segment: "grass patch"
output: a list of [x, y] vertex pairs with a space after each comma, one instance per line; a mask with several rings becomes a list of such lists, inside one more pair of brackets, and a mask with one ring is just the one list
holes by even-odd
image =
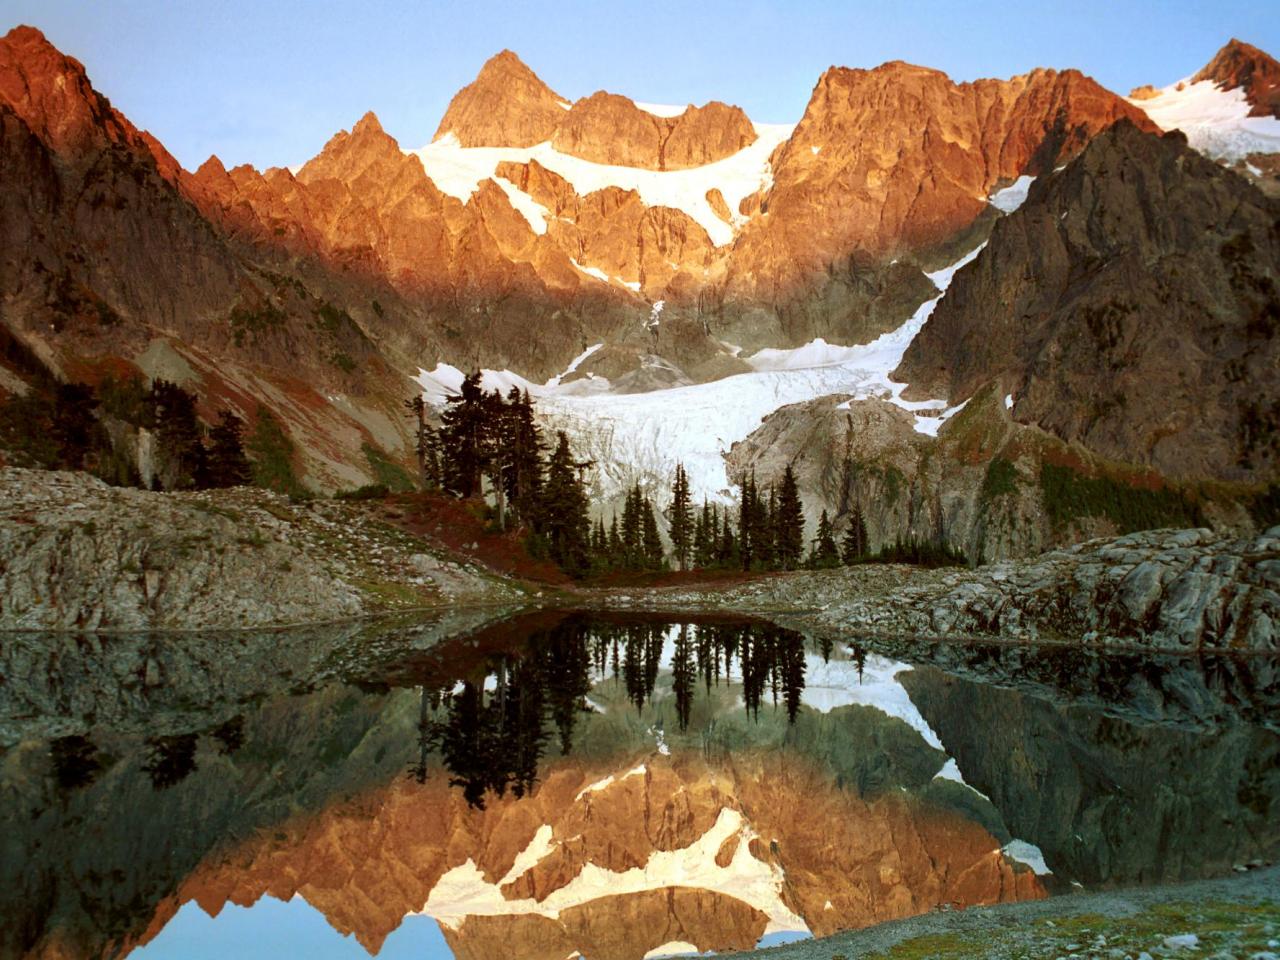
[[989, 502], [999, 497], [1014, 494], [1017, 488], [1017, 471], [1012, 461], [1002, 457], [995, 457], [988, 464], [980, 494], [981, 499], [985, 502]]
[[1046, 462], [1041, 465], [1040, 484], [1044, 507], [1055, 529], [1061, 530], [1082, 518], [1105, 518], [1111, 521], [1121, 534], [1162, 527], [1195, 527], [1203, 525], [1199, 506], [1179, 491], [1169, 487], [1154, 489], [1136, 487], [1105, 475], [1093, 477], [1079, 473], [1069, 467]]
[[375, 483], [397, 493], [408, 492], [416, 489], [416, 484], [407, 470], [392, 460], [381, 450], [367, 442], [362, 445], [362, 451], [373, 475]]
[[1009, 927], [965, 934], [934, 934], [906, 940], [884, 952], [868, 955], [879, 960], [921, 960], [934, 957], [967, 958], [1064, 956], [1074, 954], [1107, 956], [1114, 950], [1120, 955], [1136, 956], [1145, 951], [1161, 957], [1172, 952], [1163, 946], [1164, 938], [1193, 932], [1199, 939], [1199, 949], [1180, 951], [1189, 956], [1211, 956], [1222, 951], [1242, 957], [1271, 949], [1267, 945], [1280, 927], [1280, 906], [1273, 904], [1242, 904], [1212, 901], [1201, 903], [1180, 902], [1153, 906], [1130, 916], [1111, 917], [1091, 914], [1030, 920]]

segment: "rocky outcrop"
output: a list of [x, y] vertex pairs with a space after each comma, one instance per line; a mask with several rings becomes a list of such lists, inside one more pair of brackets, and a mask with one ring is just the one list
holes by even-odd
[[662, 171], [697, 167], [731, 156], [755, 141], [757, 133], [741, 108], [713, 101], [701, 107], [689, 107], [677, 117], [662, 117], [644, 110], [625, 97], [600, 91], [575, 103], [557, 128], [551, 144], [559, 151], [598, 163], [629, 166]]
[[[713, 604], [744, 612], [798, 610], [806, 626], [848, 637], [871, 635], [998, 638], [1025, 641], [1131, 645], [1164, 650], [1276, 650], [1280, 632], [1280, 527], [1258, 537], [1236, 539], [1206, 530], [1151, 530], [1116, 538], [1091, 541], [1024, 561], [1007, 561], [969, 569], [926, 570], [865, 565], [750, 584], [716, 593]], [[702, 606], [709, 598], [695, 592], [668, 590], [644, 599], [646, 604], [665, 609]]]
[[775, 304], [786, 335], [804, 341], [843, 319], [845, 338], [869, 339], [885, 329], [850, 330], [851, 319], [868, 310], [868, 291], [892, 259], [946, 245], [983, 218], [988, 193], [1018, 176], [1046, 173], [1079, 151], [1090, 138], [1122, 117], [1155, 131], [1143, 113], [1078, 72], [1040, 70], [1005, 81], [987, 79], [958, 85], [937, 71], [893, 61], [871, 70], [830, 68], [819, 81], [796, 131], [773, 157], [773, 184], [762, 202], [767, 215], [751, 219], [736, 243], [724, 291], [724, 308], [729, 322], [751, 301]]
[[341, 503], [292, 504], [282, 496], [248, 488], [214, 493], [165, 494], [109, 487], [88, 475], [0, 468], [0, 628], [117, 630], [235, 628], [344, 619], [410, 606], [514, 599], [512, 590], [467, 568], [435, 558], [424, 545], [406, 544], [402, 535], [384, 525], [365, 521], [352, 531], [350, 511]]
[[1192, 82], [1210, 81], [1227, 90], [1242, 89], [1251, 107], [1249, 116], [1262, 117], [1271, 116], [1280, 118], [1280, 63], [1263, 51], [1237, 39], [1233, 38], [1218, 51], [1208, 64], [1192, 77]]
[[910, 384], [910, 398], [941, 397], [958, 404], [992, 381], [1013, 396], [1013, 417], [1114, 459], [1148, 465], [1171, 477], [1267, 481], [1280, 465], [1280, 408], [1274, 400], [1278, 357], [1277, 304], [1280, 300], [1280, 208], [1243, 179], [1187, 148], [1181, 134], [1155, 136], [1124, 122], [1097, 138], [1067, 168], [1033, 185], [1028, 202], [996, 225], [984, 253], [959, 274], [892, 376]]
[[475, 80], [457, 93], [451, 101], [433, 139], [453, 134], [464, 147], [506, 146], [527, 147], [551, 139], [569, 104], [551, 90], [511, 50], [503, 50], [485, 63]]

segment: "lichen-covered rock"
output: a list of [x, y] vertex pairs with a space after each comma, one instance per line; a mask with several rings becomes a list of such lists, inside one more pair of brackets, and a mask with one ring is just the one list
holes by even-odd
[[337, 620], [400, 608], [510, 598], [515, 591], [454, 562], [427, 557], [422, 542], [376, 521], [352, 523], [352, 505], [323, 501], [298, 505], [277, 494], [246, 488], [212, 492], [169, 494], [110, 487], [85, 474], [0, 468], [0, 628], [121, 630], [235, 628]]

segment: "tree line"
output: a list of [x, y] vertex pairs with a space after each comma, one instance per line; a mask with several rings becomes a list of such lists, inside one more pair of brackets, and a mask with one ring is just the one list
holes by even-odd
[[257, 408], [253, 429], [247, 432], [245, 422], [231, 410], [221, 410], [213, 424], [208, 426], [199, 418], [197, 394], [160, 377], [149, 383], [138, 375], [119, 378], [108, 375], [95, 386], [80, 382], [40, 382], [24, 396], [13, 396], [0, 405], [0, 442], [24, 462], [43, 469], [83, 470], [117, 486], [144, 486], [138, 463], [139, 456], [129, 449], [126, 434], [139, 439], [146, 430], [151, 443], [151, 490], [182, 490], [221, 488], [255, 483], [293, 494], [302, 490], [292, 469], [293, 446], [280, 422], [266, 408]]

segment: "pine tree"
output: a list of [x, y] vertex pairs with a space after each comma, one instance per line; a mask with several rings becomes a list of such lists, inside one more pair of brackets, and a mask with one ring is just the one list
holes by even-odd
[[522, 392], [513, 386], [507, 397], [506, 428], [503, 435], [501, 455], [507, 459], [507, 468], [504, 475], [508, 502], [521, 522], [532, 523], [536, 521], [536, 511], [544, 478], [542, 456], [545, 446], [535, 418], [531, 400], [527, 391]]
[[429, 461], [433, 451], [425, 418], [426, 404], [421, 394], [417, 394], [410, 400], [404, 402], [404, 406], [410, 411], [410, 415], [415, 421], [415, 450], [419, 471], [419, 484], [424, 489], [432, 489], [433, 479]]
[[574, 461], [566, 434], [562, 431], [557, 434], [557, 446], [549, 459], [540, 512], [542, 532], [548, 540], [550, 557], [570, 575], [579, 576], [587, 571], [589, 526], [587, 497], [578, 473], [579, 464]]
[[741, 484], [742, 493], [739, 506], [738, 539], [737, 547], [743, 570], [750, 570], [754, 561], [757, 536], [757, 519], [759, 508], [754, 472], [748, 476], [744, 475]]
[[441, 444], [446, 456], [442, 468], [445, 489], [465, 500], [481, 493], [481, 481], [487, 469], [490, 449], [490, 438], [494, 425], [491, 421], [492, 403], [481, 388], [481, 374], [477, 371], [465, 376], [458, 394], [448, 398], [442, 415]]
[[775, 553], [778, 565], [787, 570], [796, 569], [800, 565], [803, 548], [803, 535], [804, 517], [796, 480], [792, 468], [788, 463], [777, 496], [774, 527], [776, 531]]
[[851, 517], [842, 542], [842, 562], [847, 565], [856, 563], [863, 559], [869, 552], [868, 540], [866, 527], [860, 507], [855, 507]]
[[163, 487], [169, 490], [194, 488], [205, 480], [205, 452], [202, 427], [197, 416], [195, 395], [169, 381], [157, 380], [152, 385], [152, 400], [156, 425], [159, 471]]
[[834, 539], [833, 529], [827, 512], [824, 508], [820, 515], [817, 533], [810, 559], [810, 566], [816, 569], [827, 569], [840, 565], [840, 555]]
[[652, 502], [649, 498], [645, 497], [641, 503], [642, 537], [642, 561], [644, 569], [651, 570], [660, 570], [665, 568], [665, 552], [659, 531]]
[[691, 505], [688, 479], [682, 464], [677, 463], [670, 512], [670, 535], [674, 557], [681, 570], [689, 570], [694, 543], [694, 519]]
[[206, 486], [222, 488], [246, 485], [252, 480], [252, 466], [244, 453], [243, 438], [243, 424], [239, 417], [229, 410], [220, 412], [218, 423], [210, 430], [210, 442], [206, 465]]

